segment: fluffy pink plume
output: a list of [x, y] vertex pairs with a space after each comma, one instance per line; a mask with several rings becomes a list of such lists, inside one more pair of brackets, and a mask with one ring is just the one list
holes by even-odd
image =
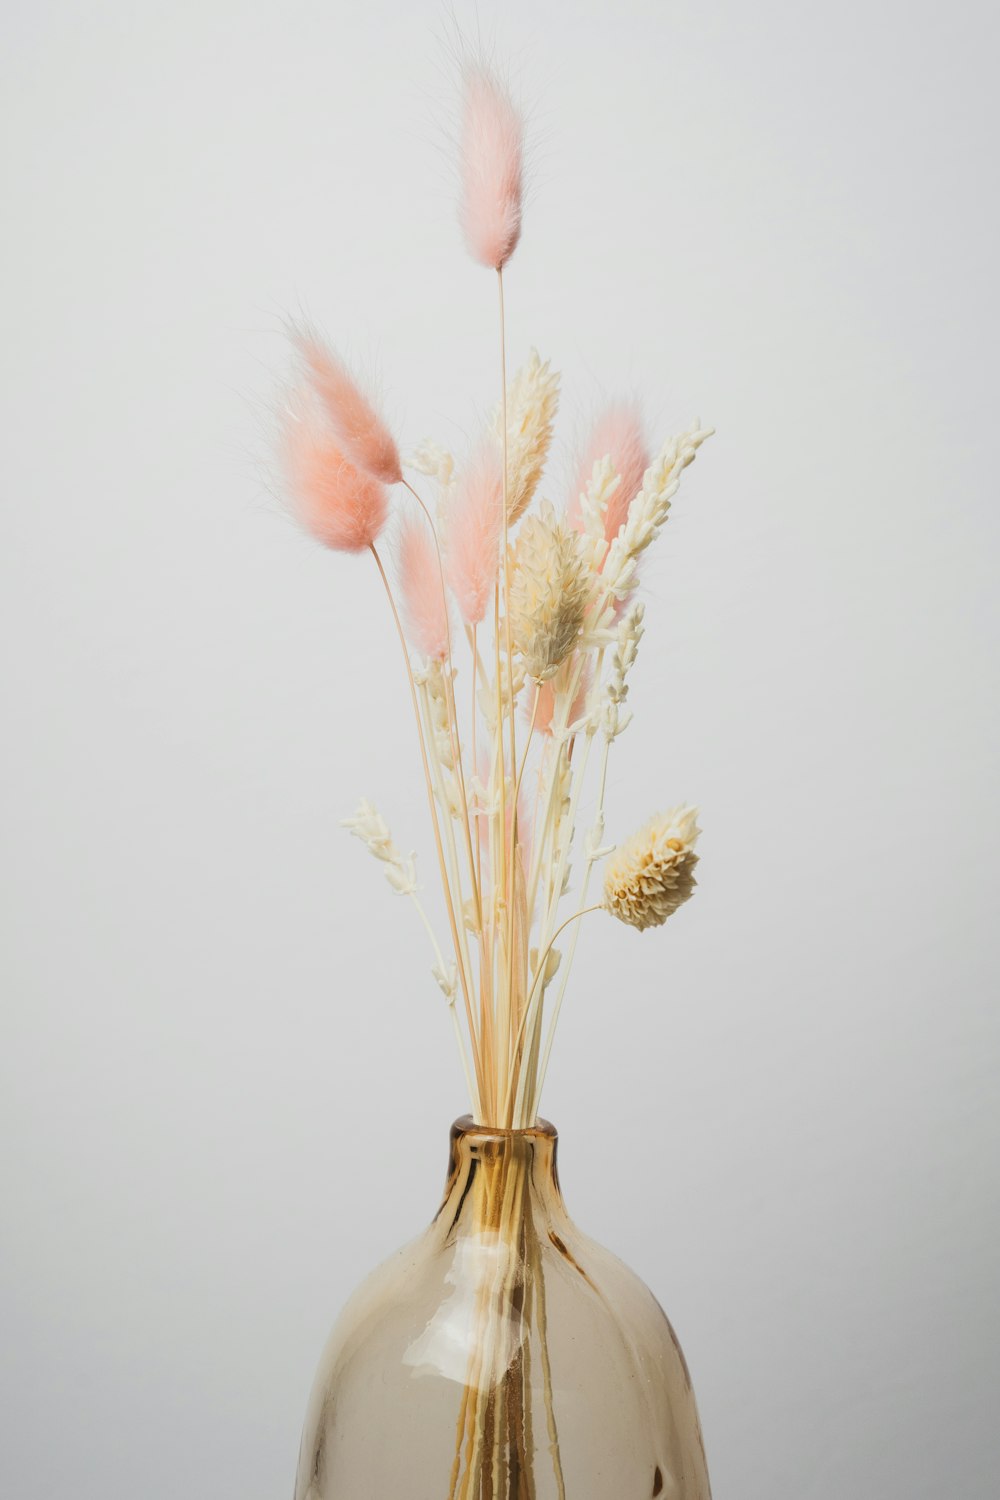
[[383, 528], [388, 514], [387, 491], [377, 479], [356, 469], [337, 446], [322, 413], [314, 409], [306, 391], [296, 414], [288, 416], [285, 432], [285, 451], [291, 502], [298, 520], [320, 543], [337, 550], [357, 553], [371, 546]]
[[297, 335], [296, 342], [304, 363], [307, 377], [326, 408], [335, 433], [346, 456], [357, 467], [385, 483], [399, 483], [403, 477], [397, 445], [382, 417], [343, 364], [314, 334]]
[[609, 456], [621, 482], [609, 502], [605, 525], [605, 535], [608, 543], [614, 539], [627, 518], [629, 506], [641, 487], [644, 473], [651, 460], [642, 427], [641, 416], [636, 406], [622, 403], [608, 406], [597, 419], [587, 446], [582, 456], [568, 501], [567, 513], [573, 525], [582, 530], [580, 497], [591, 481], [594, 464]]
[[508, 92], [495, 75], [481, 64], [465, 70], [461, 141], [461, 185], [460, 220], [470, 254], [483, 265], [498, 270], [509, 260], [521, 236], [523, 173], [523, 121]]
[[502, 484], [501, 461], [495, 445], [484, 442], [471, 456], [454, 492], [448, 499], [445, 520], [445, 553], [447, 577], [466, 625], [476, 625], [484, 619], [497, 580], [502, 519]]
[[448, 614], [436, 547], [427, 520], [421, 515], [405, 517], [401, 527], [398, 548], [398, 574], [409, 632], [419, 650], [430, 659], [442, 660], [448, 655], [449, 641]]

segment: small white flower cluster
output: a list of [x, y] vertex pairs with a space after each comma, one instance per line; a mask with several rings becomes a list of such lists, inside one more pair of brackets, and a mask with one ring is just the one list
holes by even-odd
[[446, 679], [447, 668], [440, 662], [435, 661], [428, 664], [426, 671], [415, 670], [415, 679], [426, 691], [430, 727], [433, 733], [435, 752], [442, 768], [452, 771], [454, 767], [454, 758], [450, 724], [448, 686]]
[[610, 742], [617, 738], [628, 726], [633, 717], [631, 711], [621, 711], [628, 693], [627, 676], [636, 659], [639, 643], [644, 632], [643, 624], [644, 606], [635, 600], [619, 623], [617, 644], [613, 655], [609, 677], [606, 687], [606, 699], [602, 716], [602, 728], [606, 739]]
[[[628, 727], [633, 717], [631, 711], [621, 711], [628, 694], [627, 676], [635, 661], [643, 631], [644, 606], [639, 601], [634, 601], [618, 624], [617, 641], [604, 691], [604, 697], [597, 710], [604, 739], [604, 772], [602, 776], [602, 793], [606, 772], [608, 751], [611, 745]], [[604, 844], [605, 827], [604, 798], [600, 795], [594, 821], [587, 833], [584, 842], [584, 852], [588, 867], [614, 852], [615, 844]]]
[[453, 456], [437, 443], [430, 439], [424, 439], [404, 461], [405, 466], [435, 480], [445, 489], [450, 488], [455, 476], [455, 464]]
[[342, 825], [363, 842], [373, 856], [385, 865], [385, 875], [393, 889], [403, 895], [413, 895], [417, 889], [415, 856], [403, 856], [392, 839], [389, 828], [373, 804], [363, 799], [353, 817], [342, 820]]
[[371, 854], [383, 864], [388, 882], [397, 893], [411, 898], [432, 943], [435, 959], [431, 972], [450, 1007], [454, 1008], [458, 987], [458, 972], [456, 964], [445, 959], [441, 951], [426, 913], [419, 899], [414, 855], [403, 856], [393, 841], [388, 826], [373, 804], [363, 799], [353, 817], [342, 820], [342, 825], [363, 842]]

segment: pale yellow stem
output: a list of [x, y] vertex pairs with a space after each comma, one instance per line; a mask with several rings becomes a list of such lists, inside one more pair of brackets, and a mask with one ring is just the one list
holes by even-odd
[[[482, 916], [478, 873], [475, 862], [469, 824], [468, 800], [461, 743], [454, 700], [454, 666], [450, 619], [446, 606], [445, 613], [447, 668], [446, 705], [453, 759], [458, 779], [464, 828], [464, 838], [469, 866], [473, 897], [478, 921], [481, 925]], [[446, 602], [447, 596], [443, 560], [437, 530], [431, 512], [412, 484], [404, 477], [402, 482], [420, 507], [430, 527], [436, 554], [442, 597]]]
[[477, 1086], [473, 1096], [474, 1109], [479, 1112], [483, 1086], [482, 1065], [471, 999], [463, 966], [460, 937], [448, 876], [418, 699], [403, 628], [388, 577], [377, 549], [372, 542], [370, 549], [382, 580], [403, 654], [415, 720], [436, 849], [456, 958], [462, 980], [463, 995], [473, 1054]]
[[[602, 902], [589, 907], [583, 908], [573, 913], [558, 927], [544, 950], [539, 957], [518, 1036], [519, 1045], [522, 1039], [533, 1005], [540, 1003], [535, 998], [544, 994], [544, 983], [539, 989], [551, 951], [557, 939], [569, 925], [591, 912], [602, 909]], [[517, 1101], [515, 1116], [520, 1122], [527, 1085], [526, 1077], [523, 1073], [518, 1082]], [[531, 1120], [519, 1124], [514, 1128], [529, 1128]], [[508, 1092], [504, 1104], [505, 1110], [509, 1107], [510, 1097]]]

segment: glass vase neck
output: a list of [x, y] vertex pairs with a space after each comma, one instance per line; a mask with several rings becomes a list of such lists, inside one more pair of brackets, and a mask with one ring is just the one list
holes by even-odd
[[546, 1120], [537, 1120], [533, 1127], [522, 1129], [505, 1129], [477, 1123], [469, 1114], [455, 1121], [450, 1130], [449, 1168], [442, 1213], [450, 1206], [452, 1218], [457, 1219], [470, 1203], [486, 1192], [492, 1200], [503, 1192], [505, 1183], [515, 1180], [524, 1187], [529, 1197], [550, 1213], [564, 1213], [557, 1168], [557, 1130]]

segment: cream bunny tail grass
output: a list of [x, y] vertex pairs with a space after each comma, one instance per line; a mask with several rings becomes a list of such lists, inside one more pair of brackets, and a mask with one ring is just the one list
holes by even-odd
[[552, 506], [547, 503], [525, 521], [518, 539], [510, 596], [510, 613], [515, 642], [529, 676], [540, 682], [552, 677], [577, 645], [587, 610], [594, 598], [594, 583], [582, 538], [562, 519], [556, 519]]
[[[513, 526], [529, 506], [537, 489], [549, 452], [559, 400], [560, 375], [551, 370], [549, 360], [543, 362], [536, 350], [532, 350], [525, 366], [516, 373], [507, 391], [508, 525]], [[493, 432], [502, 446], [503, 436], [502, 409], [498, 406], [492, 418]]]

